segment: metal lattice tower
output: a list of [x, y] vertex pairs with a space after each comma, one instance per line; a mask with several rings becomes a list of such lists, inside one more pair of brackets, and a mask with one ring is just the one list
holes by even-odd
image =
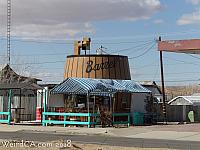
[[7, 64], [10, 65], [10, 56], [11, 42], [10, 43], [11, 39], [10, 41], [11, 29], [11, 0], [7, 0]]

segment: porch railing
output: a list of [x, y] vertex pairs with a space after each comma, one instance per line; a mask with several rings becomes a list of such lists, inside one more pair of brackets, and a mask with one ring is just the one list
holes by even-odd
[[[7, 116], [7, 119], [0, 119], [0, 123], [6, 123], [10, 124], [10, 112], [0, 112], [0, 115], [4, 115]], [[4, 117], [3, 116], [3, 118], [4, 118]]]
[[[86, 113], [67, 113], [49, 112], [43, 112], [43, 117], [42, 124], [43, 126], [47, 126], [49, 124], [63, 124], [65, 128], [66, 125], [87, 125], [89, 129], [91, 125], [96, 125], [100, 123], [100, 114]], [[130, 123], [130, 113], [113, 113], [113, 120], [113, 124], [127, 124], [129, 127]], [[127, 121], [115, 121], [114, 118], [116, 118], [117, 117], [127, 117]], [[63, 120], [57, 120], [55, 116], [60, 117], [62, 116], [63, 118]]]
[[[127, 124], [129, 128], [130, 124], [130, 113], [113, 113], [113, 124]], [[127, 121], [115, 121], [115, 117], [127, 117]]]
[[[98, 114], [86, 113], [66, 113], [50, 112], [43, 112], [43, 116], [42, 125], [44, 126], [48, 124], [64, 124], [64, 128], [67, 125], [87, 125], [88, 127], [88, 128], [92, 125], [96, 124], [98, 122], [93, 122], [91, 118], [94, 117], [99, 117], [99, 115]], [[63, 116], [63, 120], [55, 120], [53, 117], [53, 119], [49, 116]], [[48, 117], [50, 118], [47, 118]], [[82, 120], [84, 121], [81, 121]]]

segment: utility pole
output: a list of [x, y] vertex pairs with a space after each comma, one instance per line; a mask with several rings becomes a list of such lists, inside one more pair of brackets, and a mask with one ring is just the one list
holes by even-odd
[[10, 40], [11, 26], [11, 0], [7, 0], [7, 63], [10, 67], [10, 51], [11, 47]]
[[[163, 102], [163, 106], [162, 104], [163, 109], [164, 121], [163, 119], [164, 123], [168, 124], [167, 123], [167, 118], [166, 107], [166, 103], [165, 98], [166, 100], [165, 93], [165, 89], [164, 80], [164, 76], [163, 61], [162, 50], [160, 50], [160, 62], [161, 76], [162, 90]], [[161, 41], [161, 37], [159, 37], [159, 41]]]

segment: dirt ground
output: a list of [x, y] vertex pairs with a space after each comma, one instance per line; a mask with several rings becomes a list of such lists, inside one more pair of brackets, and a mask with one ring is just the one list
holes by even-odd
[[160, 125], [144, 126], [138, 126], [138, 127], [136, 126], [135, 128], [140, 128], [149, 129], [155, 131], [169, 131], [184, 132], [182, 131], [187, 132], [199, 132], [200, 130], [199, 131], [200, 127], [200, 123], [193, 123], [189, 124], [176, 124]]
[[[45, 149], [52, 150], [97, 150], [168, 150], [164, 148], [148, 148], [130, 147], [126, 147], [112, 146], [93, 144], [86, 144], [74, 143], [70, 141], [63, 141], [59, 140], [57, 141], [51, 141], [44, 143], [35, 142], [33, 143], [27, 143], [21, 144], [21, 141], [7, 141], [7, 143], [4, 143], [0, 142], [0, 150], [7, 150], [5, 149], [12, 150], [28, 150], [26, 149], [35, 150], [47, 150]], [[183, 124], [177, 125], [164, 125], [144, 126], [134, 126], [129, 128], [140, 128], [149, 129], [153, 131], [164, 131], [189, 132], [199, 132], [200, 126], [200, 124]], [[17, 142], [18, 144], [18, 145], [16, 144]], [[40, 144], [40, 146], [37, 145]]]

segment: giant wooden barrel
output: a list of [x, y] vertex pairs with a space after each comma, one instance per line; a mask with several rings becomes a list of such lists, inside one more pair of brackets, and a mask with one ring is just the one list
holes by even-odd
[[69, 77], [89, 78], [108, 79], [117, 79], [130, 80], [131, 78], [129, 67], [128, 58], [127, 56], [115, 55], [69, 55], [71, 56], [67, 56], [67, 60], [66, 60], [64, 76], [65, 79]]

